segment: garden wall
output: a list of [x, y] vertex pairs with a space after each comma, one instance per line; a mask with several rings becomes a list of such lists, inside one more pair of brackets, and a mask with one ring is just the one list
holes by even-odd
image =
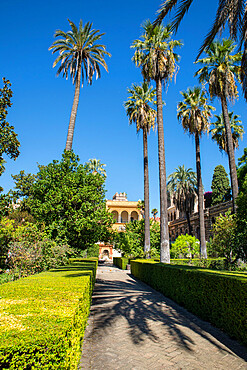
[[97, 260], [88, 260], [84, 259], [66, 266], [31, 276], [12, 282], [0, 285], [0, 314], [3, 319], [3, 325], [0, 332], [0, 369], [6, 369], [71, 369], [77, 369], [83, 337], [91, 302], [91, 298], [97, 265]]
[[131, 260], [131, 273], [136, 277], [181, 305], [185, 307], [191, 312], [205, 320], [210, 322], [247, 345], [247, 275], [242, 273], [231, 273], [202, 269], [196, 267], [161, 264], [140, 260]]

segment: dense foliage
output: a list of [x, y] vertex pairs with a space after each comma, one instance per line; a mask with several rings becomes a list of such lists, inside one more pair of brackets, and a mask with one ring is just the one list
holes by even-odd
[[211, 243], [211, 247], [214, 252], [220, 257], [225, 257], [230, 264], [233, 262], [234, 258], [238, 257], [238, 249], [236, 243], [235, 233], [236, 229], [236, 219], [235, 215], [231, 214], [230, 210], [224, 215], [220, 214], [216, 219], [216, 221], [213, 227], [213, 238]]
[[[136, 220], [126, 225], [126, 231], [116, 234], [115, 238], [116, 244], [116, 248], [121, 250], [125, 256], [136, 257], [143, 257], [144, 255], [143, 247], [144, 243], [144, 220], [140, 220], [138, 221]], [[150, 255], [155, 256], [159, 255], [160, 245], [160, 226], [158, 222], [150, 220]]]
[[108, 241], [110, 234], [109, 230], [112, 222], [112, 218], [106, 209], [105, 200], [105, 192], [104, 187], [105, 177], [97, 173], [91, 173], [86, 167], [79, 163], [79, 157], [70, 151], [63, 153], [61, 161], [55, 160], [46, 166], [39, 166], [39, 171], [35, 177], [28, 175], [21, 174], [15, 178], [17, 191], [25, 197], [23, 204], [23, 208], [27, 209], [36, 220], [39, 226], [43, 226], [45, 231], [50, 238], [63, 243], [67, 243], [72, 247], [79, 249], [85, 249], [90, 246], [99, 241]]
[[0, 330], [0, 369], [39, 369], [76, 370], [81, 352], [81, 346], [90, 306], [97, 265], [97, 261], [84, 260], [65, 267], [34, 275], [30, 277], [0, 286], [1, 304], [0, 313], [3, 320], [3, 324]]
[[238, 172], [239, 186], [239, 194], [237, 199], [237, 203], [238, 207], [237, 210], [237, 214], [236, 225], [237, 223], [236, 232], [236, 240], [237, 246], [239, 250], [240, 255], [246, 262], [247, 258], [247, 148], [245, 148], [243, 156], [239, 160]]
[[212, 205], [216, 205], [223, 202], [227, 201], [231, 199], [231, 195], [230, 194], [231, 190], [229, 180], [226, 172], [224, 167], [221, 165], [217, 165], [214, 170], [211, 188], [212, 188]]
[[0, 133], [1, 131], [0, 140], [0, 176], [4, 172], [5, 168], [4, 165], [5, 161], [3, 158], [4, 154], [15, 160], [18, 157], [19, 153], [18, 147], [19, 149], [20, 144], [17, 138], [17, 134], [14, 131], [14, 127], [9, 124], [6, 119], [8, 112], [8, 108], [10, 108], [12, 104], [11, 101], [12, 96], [12, 92], [10, 88], [11, 83], [3, 77], [3, 81], [4, 87], [0, 91]]
[[177, 257], [188, 258], [194, 258], [195, 256], [199, 256], [200, 250], [200, 243], [198, 239], [197, 240], [195, 236], [193, 236], [186, 234], [187, 235], [182, 235], [178, 236], [174, 243], [172, 245], [171, 250], [171, 254], [173, 258], [179, 258]]

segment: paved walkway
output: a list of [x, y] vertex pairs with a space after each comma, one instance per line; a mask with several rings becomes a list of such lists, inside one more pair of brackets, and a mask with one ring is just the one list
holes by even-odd
[[86, 330], [82, 354], [79, 369], [96, 370], [106, 369], [113, 370], [120, 369], [124, 370], [165, 369], [220, 369], [224, 370], [247, 369], [247, 353], [246, 349], [206, 322], [199, 319], [145, 284], [133, 278], [126, 272], [110, 266], [99, 266], [97, 276], [97, 281], [94, 292], [89, 324]]

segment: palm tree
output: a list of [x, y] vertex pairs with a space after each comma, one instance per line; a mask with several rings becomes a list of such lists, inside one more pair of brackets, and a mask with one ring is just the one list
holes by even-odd
[[211, 116], [211, 110], [214, 110], [214, 108], [207, 104], [206, 93], [205, 91], [202, 91], [200, 87], [195, 87], [192, 89], [187, 89], [187, 92], [181, 92], [184, 100], [178, 103], [178, 117], [185, 131], [195, 136], [196, 156], [197, 187], [198, 199], [199, 222], [200, 226], [200, 253], [203, 258], [207, 258], [206, 242], [205, 235], [204, 212], [203, 201], [204, 203], [203, 194], [203, 189], [201, 173], [200, 148], [200, 138], [203, 133], [208, 131], [209, 127], [209, 119]]
[[135, 123], [136, 125], [137, 133], [141, 128], [143, 132], [143, 145], [144, 167], [144, 252], [149, 254], [150, 250], [150, 232], [149, 209], [149, 182], [148, 159], [148, 153], [147, 136], [151, 128], [154, 128], [156, 116], [156, 112], [149, 104], [154, 104], [155, 90], [151, 87], [149, 88], [147, 82], [143, 82], [141, 86], [133, 84], [131, 89], [127, 89], [129, 96], [128, 101], [124, 103], [129, 122], [130, 124]]
[[[217, 34], [221, 32], [228, 23], [229, 32], [231, 39], [238, 41], [239, 50], [243, 47], [243, 52], [241, 60], [241, 80], [246, 101], [247, 99], [247, 23], [246, 21], [247, 17], [247, 5], [245, 0], [221, 0], [219, 3], [214, 23], [211, 29], [207, 35], [199, 51], [197, 58], [198, 59], [202, 52], [209, 49]], [[154, 23], [154, 26], [161, 23], [162, 21], [172, 10], [177, 9], [172, 22], [172, 30], [177, 31], [181, 21], [193, 2], [193, 0], [165, 0], [161, 5], [158, 16]]]
[[194, 202], [196, 194], [196, 190], [197, 183], [195, 171], [194, 173], [191, 168], [186, 169], [184, 165], [182, 166], [178, 166], [172, 174], [168, 178], [167, 188], [169, 192], [173, 197], [176, 207], [180, 212], [185, 213], [187, 221], [189, 231], [189, 235], [192, 235], [192, 232], [190, 220], [190, 215], [193, 211], [194, 207]]
[[[220, 115], [213, 115], [216, 117], [216, 121], [213, 123], [214, 127], [215, 128], [210, 129], [210, 133], [212, 134], [212, 138], [218, 145], [221, 152], [223, 151], [227, 152], [226, 133], [224, 120], [222, 112]], [[233, 115], [233, 112], [229, 112], [230, 127], [231, 127], [233, 146], [234, 150], [239, 147], [238, 143], [241, 138], [242, 141], [244, 132], [243, 125], [241, 124], [241, 120], [239, 120], [239, 115]]]
[[137, 66], [141, 68], [142, 74], [146, 81], [154, 80], [156, 84], [157, 116], [158, 136], [159, 170], [160, 194], [160, 225], [161, 247], [160, 260], [161, 262], [170, 263], [169, 235], [168, 228], [167, 203], [166, 178], [165, 156], [164, 139], [163, 116], [162, 85], [164, 86], [168, 81], [172, 79], [177, 70], [176, 62], [178, 59], [178, 55], [174, 53], [174, 48], [183, 44], [179, 41], [170, 39], [172, 34], [170, 26], [163, 27], [162, 25], [153, 27], [150, 21], [148, 21], [143, 26], [144, 32], [141, 36], [141, 39], [134, 41], [131, 47], [136, 49], [133, 59]]
[[156, 220], [156, 215], [158, 214], [158, 210], [155, 208], [153, 209], [152, 209], [151, 213], [153, 214], [154, 220], [155, 222]]
[[103, 164], [102, 164], [100, 160], [94, 159], [89, 159], [89, 162], [86, 162], [85, 165], [88, 171], [94, 174], [98, 173], [104, 177], [106, 177], [106, 172], [104, 167], [107, 165]]
[[206, 82], [209, 84], [209, 91], [211, 98], [218, 97], [221, 102], [226, 134], [226, 140], [229, 163], [233, 203], [233, 212], [236, 213], [236, 198], [238, 194], [238, 184], [236, 166], [232, 134], [229, 117], [227, 99], [233, 101], [235, 100], [238, 95], [236, 83], [235, 79], [239, 79], [241, 68], [239, 65], [241, 58], [241, 52], [234, 55], [230, 54], [234, 51], [235, 47], [232, 40], [228, 39], [224, 39], [222, 42], [218, 41], [213, 42], [208, 50], [206, 51], [207, 57], [199, 60], [195, 63], [200, 63], [205, 65], [197, 71], [195, 75], [198, 76], [201, 83]]
[[58, 38], [49, 48], [53, 53], [60, 52], [53, 64], [53, 68], [59, 63], [61, 63], [56, 75], [58, 75], [62, 72], [66, 79], [70, 76], [75, 87], [74, 98], [70, 118], [66, 144], [66, 150], [71, 150], [72, 146], [75, 124], [79, 100], [80, 86], [84, 84], [84, 78], [91, 86], [94, 74], [96, 78], [101, 78], [100, 65], [104, 67], [107, 72], [108, 70], [106, 63], [104, 59], [105, 55], [111, 56], [106, 50], [105, 46], [98, 43], [101, 38], [104, 34], [100, 34], [98, 30], [92, 29], [92, 23], [86, 23], [84, 27], [81, 19], [80, 21], [78, 29], [72, 21], [68, 20], [71, 27], [70, 31], [66, 32], [59, 30], [56, 31], [54, 37]]

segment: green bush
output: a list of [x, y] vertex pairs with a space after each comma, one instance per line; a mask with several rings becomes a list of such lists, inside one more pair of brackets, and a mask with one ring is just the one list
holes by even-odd
[[170, 265], [139, 260], [131, 260], [131, 271], [133, 275], [151, 286], [195, 314], [203, 319], [208, 321], [227, 332], [230, 335], [247, 344], [247, 274], [232, 272], [222, 272], [197, 268], [198, 267]]
[[126, 270], [127, 264], [131, 263], [130, 262], [130, 259], [126, 257], [113, 257], [113, 264], [123, 270]]
[[196, 258], [194, 259], [171, 259], [171, 264], [182, 265], [186, 265], [199, 267], [216, 270], [227, 270], [228, 268], [228, 264], [225, 258], [212, 258], [202, 259]]
[[0, 330], [0, 369], [38, 370], [42, 369], [73, 370], [77, 369], [81, 346], [91, 301], [91, 297], [97, 264], [96, 260], [85, 260], [70, 265], [38, 274], [16, 281], [1, 285], [0, 290], [1, 302], [0, 313], [3, 320], [3, 324]]
[[198, 239], [197, 239], [193, 236], [186, 234], [187, 235], [182, 235], [178, 236], [174, 243], [172, 244], [171, 249], [171, 254], [176, 258], [180, 257], [178, 256], [182, 256], [185, 258], [192, 257], [192, 258], [196, 255], [198, 256], [200, 252], [200, 243]]

